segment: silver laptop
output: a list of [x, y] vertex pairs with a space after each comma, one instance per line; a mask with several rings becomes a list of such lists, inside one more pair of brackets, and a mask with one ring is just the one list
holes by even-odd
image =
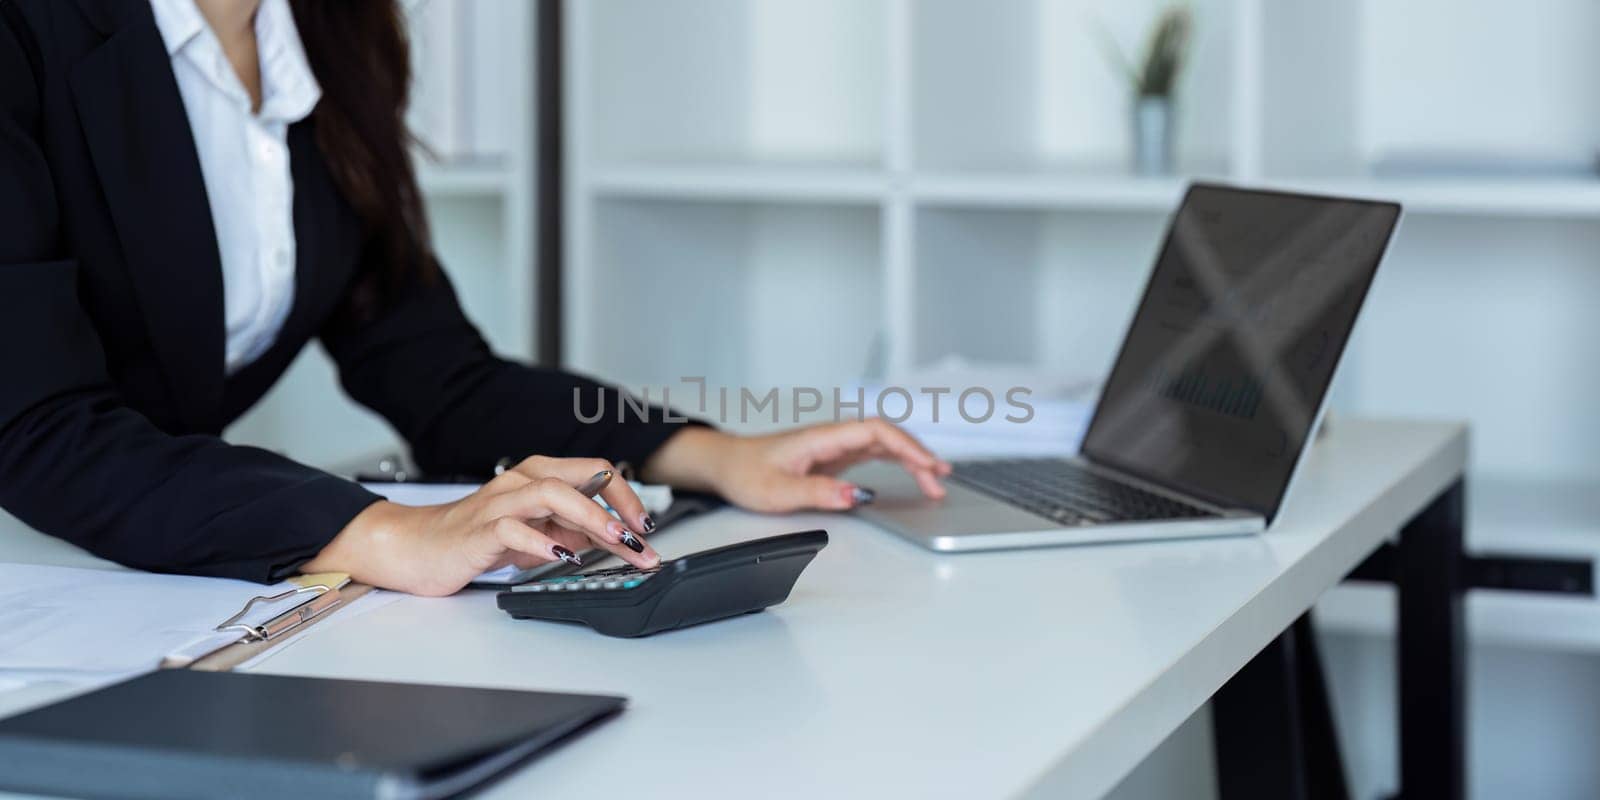
[[851, 471], [846, 478], [876, 490], [877, 500], [857, 513], [884, 528], [937, 551], [959, 551], [1253, 533], [1265, 530], [1277, 513], [1319, 420], [1330, 383], [1401, 211], [1397, 204], [1194, 184], [1170, 223], [1165, 242], [1098, 403], [1077, 457], [956, 461], [944, 501], [929, 501], [899, 468], [873, 464]]

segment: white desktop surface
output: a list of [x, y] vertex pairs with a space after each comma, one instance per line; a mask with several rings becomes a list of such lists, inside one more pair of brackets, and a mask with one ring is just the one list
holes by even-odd
[[[627, 711], [488, 789], [482, 797], [583, 796], [598, 787], [651, 797], [919, 797], [1096, 796], [1110, 789], [1252, 657], [1379, 544], [1464, 472], [1468, 446], [1464, 424], [1337, 420], [1311, 453], [1278, 522], [1264, 536], [949, 555], [927, 552], [848, 516], [813, 514], [777, 518], [723, 511], [661, 533], [656, 546], [668, 557], [738, 540], [815, 527], [828, 529], [833, 539], [802, 576], [787, 602], [763, 613], [638, 640], [608, 639], [578, 627], [513, 620], [495, 607], [493, 593], [467, 593], [444, 599], [410, 598], [307, 634], [255, 668], [257, 672], [624, 694], [631, 699]], [[84, 563], [52, 540], [0, 528], [0, 560]], [[37, 691], [0, 693], [0, 715], [41, 702]]]

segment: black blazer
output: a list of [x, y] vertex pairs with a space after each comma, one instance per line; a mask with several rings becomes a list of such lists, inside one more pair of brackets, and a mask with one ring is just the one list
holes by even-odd
[[447, 280], [417, 284], [379, 314], [355, 314], [347, 301], [364, 259], [361, 225], [330, 179], [308, 120], [289, 129], [298, 263], [294, 304], [274, 348], [240, 372], [225, 377], [222, 271], [197, 154], [168, 56], [146, 0], [0, 0], [0, 505], [33, 527], [131, 567], [274, 581], [310, 558], [376, 496], [351, 483], [263, 450], [226, 444], [218, 434], [263, 395], [312, 337], [320, 340], [338, 366], [343, 387], [354, 399], [382, 415], [406, 439], [424, 470], [486, 475], [498, 459], [532, 454], [589, 455], [639, 463], [677, 429], [657, 408], [648, 422], [582, 424], [572, 410], [575, 389], [591, 410], [599, 385], [564, 373], [513, 364], [495, 357], [462, 312]]

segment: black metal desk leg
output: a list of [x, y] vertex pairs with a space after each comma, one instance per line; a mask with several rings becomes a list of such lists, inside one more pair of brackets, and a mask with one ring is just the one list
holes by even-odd
[[1212, 719], [1214, 736], [1218, 796], [1223, 800], [1309, 800], [1299, 693], [1295, 629], [1291, 628], [1280, 635], [1240, 670], [1212, 697]]
[[1348, 800], [1349, 794], [1311, 618], [1308, 612], [1250, 661], [1212, 699], [1218, 795], [1224, 800]]
[[1463, 594], [1466, 588], [1463, 571], [1464, 481], [1456, 482], [1402, 530], [1398, 547], [1398, 629], [1397, 633], [1400, 797], [1404, 800], [1440, 798], [1455, 800], [1465, 797], [1465, 695]]

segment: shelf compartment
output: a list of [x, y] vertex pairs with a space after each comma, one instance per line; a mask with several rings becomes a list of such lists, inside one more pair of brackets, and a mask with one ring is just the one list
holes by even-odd
[[1260, 7], [1262, 160], [1265, 175], [1341, 176], [1370, 174], [1372, 164], [1401, 169], [1437, 171], [1456, 158], [1465, 172], [1480, 172], [1499, 158], [1511, 170], [1518, 164], [1569, 165], [1575, 178], [1591, 172], [1600, 138], [1600, 99], [1593, 76], [1600, 73], [1600, 50], [1595, 49], [1593, 31], [1600, 29], [1600, 6], [1588, 0], [1550, 0], [1533, 13], [1511, 13], [1496, 0], [1365, 0], [1346, 4], [1301, 0], [1252, 0]]
[[1363, 139], [1368, 161], [1392, 151], [1459, 151], [1569, 160], [1581, 164], [1592, 164], [1600, 137], [1600, 94], [1595, 91], [1595, 76], [1600, 73], [1600, 51], [1594, 47], [1594, 32], [1600, 29], [1600, 5], [1588, 0], [1549, 0], [1523, 13], [1506, 13], [1508, 7], [1495, 0], [1408, 0], [1404, 2], [1368, 2], [1363, 3], [1361, 37], [1365, 59], [1361, 65]]
[[630, 386], [677, 386], [683, 376], [704, 376], [709, 386], [750, 387], [760, 395], [768, 387], [802, 385], [828, 387], [863, 378], [882, 346], [881, 220], [878, 206], [668, 201], [629, 198], [598, 200], [594, 214], [593, 265], [573, 278], [584, 281], [569, 326], [573, 367]]
[[580, 65], [579, 108], [596, 164], [701, 162], [729, 160], [855, 166], [881, 165], [884, 152], [886, 7], [883, 0], [587, 0], [572, 7], [579, 18], [579, 35], [573, 38]]
[[1600, 271], [1594, 270], [1594, 253], [1600, 252], [1600, 229], [1588, 220], [1521, 219], [1412, 216], [1404, 220], [1371, 289], [1341, 374], [1340, 410], [1367, 415], [1473, 419], [1472, 470], [1484, 474], [1513, 474], [1549, 480], [1574, 479], [1600, 481], [1594, 443], [1600, 442], [1600, 419], [1594, 412], [1593, 398], [1600, 395], [1600, 373], [1592, 369], [1600, 346], [1600, 318], [1595, 317], [1593, 298], [1600, 297]]
[[524, 274], [531, 271], [531, 263], [514, 261], [508, 244], [507, 221], [497, 198], [490, 196], [459, 196], [446, 199], [428, 197], [427, 209], [434, 236], [434, 247], [468, 315], [497, 353], [523, 359], [532, 357], [533, 324], [529, 312], [529, 300], [512, 290], [526, 279]]
[[[1129, 163], [1133, 91], [1096, 38], [1098, 25], [1133, 59], [1139, 59], [1149, 28], [1164, 2], [1097, 0], [1020, 0], [1001, 4], [980, 0], [920, 0], [912, 14], [914, 162], [923, 169], [1077, 169], [1085, 165], [1121, 169]], [[1176, 130], [1179, 166], [1182, 171], [1226, 172], [1233, 110], [1231, 0], [1199, 0], [1194, 4], [1195, 32], [1189, 64], [1177, 98]]]
[[1026, 211], [978, 207], [927, 207], [916, 210], [912, 366], [927, 366], [953, 354], [977, 362], [1027, 363], [1067, 376], [1101, 376], [1108, 370], [1147, 279], [1164, 231], [1165, 218], [1147, 213]]

